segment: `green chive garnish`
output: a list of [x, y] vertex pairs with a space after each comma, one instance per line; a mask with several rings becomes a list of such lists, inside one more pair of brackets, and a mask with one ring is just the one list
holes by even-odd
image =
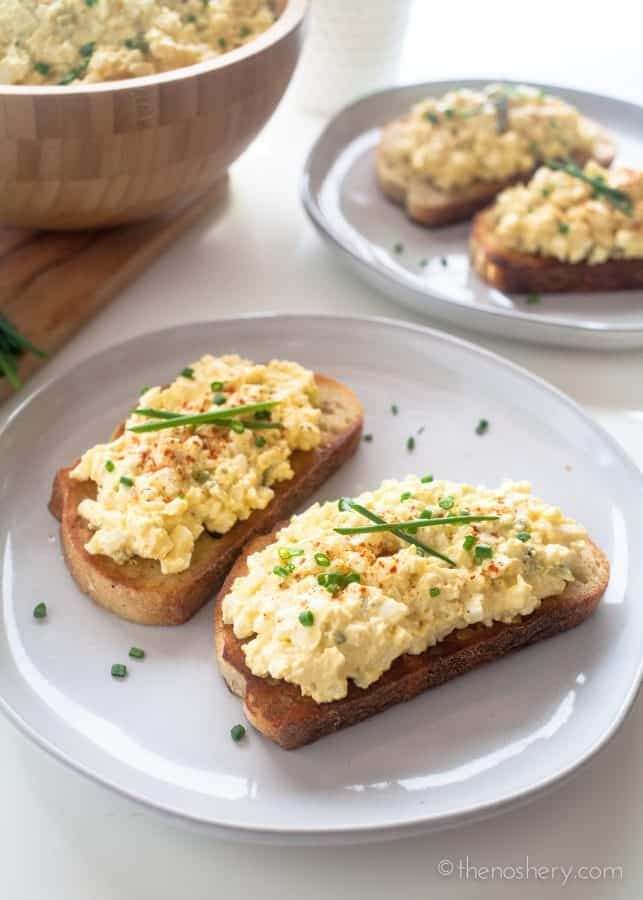
[[331, 562], [330, 559], [324, 552], [319, 552], [314, 555], [315, 562], [321, 567], [329, 567]]
[[525, 531], [521, 531], [516, 534], [517, 539], [523, 542], [526, 542], [530, 540], [531, 536], [531, 534]]
[[207, 482], [210, 478], [210, 473], [204, 470], [194, 472], [194, 476], [198, 483], [203, 484]]
[[240, 724], [235, 724], [230, 730], [230, 734], [233, 741], [238, 743], [244, 738], [246, 734], [246, 730], [244, 726]]
[[429, 474], [424, 476], [421, 478], [421, 483], [429, 483], [433, 482], [434, 478], [433, 474]]
[[213, 381], [210, 386], [212, 391], [216, 393], [216, 392], [220, 392], [223, 391], [224, 387], [224, 382], [222, 381]]
[[145, 652], [143, 649], [136, 647], [131, 647], [128, 654], [131, 658], [140, 659], [145, 658]]
[[50, 71], [50, 66], [48, 63], [39, 61], [34, 64], [34, 70], [45, 77]]
[[194, 369], [190, 367], [186, 367], [180, 373], [182, 377], [193, 380], [194, 378]]
[[112, 677], [117, 678], [125, 678], [128, 674], [127, 670], [127, 666], [123, 664], [114, 664], [111, 668], [111, 673]]
[[[136, 433], [142, 433], [169, 428], [211, 424], [221, 427], [231, 427], [231, 422], [239, 416], [253, 412], [257, 418], [258, 412], [270, 414], [269, 410], [278, 405], [278, 401], [267, 401], [262, 403], [248, 404], [205, 413], [193, 414], [185, 414], [175, 413], [172, 418], [166, 418], [167, 411], [143, 410], [135, 410], [134, 414], [159, 419], [127, 429]], [[243, 422], [244, 427], [253, 428], [272, 428], [277, 429], [281, 427], [278, 423]]]
[[475, 432], [478, 435], [482, 435], [486, 433], [489, 428], [489, 424], [488, 420], [484, 419], [480, 419], [476, 427]]
[[300, 623], [305, 627], [311, 627], [314, 623], [314, 616], [311, 610], [305, 610], [300, 613], [298, 618]]
[[490, 546], [482, 544], [478, 544], [475, 549], [474, 556], [477, 560], [488, 559], [492, 558], [493, 554], [493, 550]]
[[120, 480], [120, 484], [121, 484], [127, 487], [132, 487], [134, 484], [134, 480], [126, 476], [121, 476]]
[[226, 397], [225, 395], [221, 393], [217, 393], [213, 398], [213, 404], [218, 406], [224, 404], [226, 401]]
[[393, 249], [395, 254], [401, 254], [404, 250], [404, 246], [402, 243], [398, 242], [394, 245]]
[[439, 587], [432, 587], [430, 590], [430, 596], [434, 598], [435, 597], [439, 596], [441, 592]]
[[412, 493], [409, 491], [402, 493], [400, 497], [400, 502], [404, 502], [412, 497]]
[[455, 501], [453, 496], [449, 495], [447, 497], [443, 498], [439, 501], [439, 505], [442, 509], [447, 510], [451, 509], [454, 505]]
[[397, 404], [392, 404], [391, 407], [391, 413], [394, 415], [398, 415], [399, 411]]
[[304, 554], [304, 550], [299, 548], [280, 547], [278, 551], [279, 558], [283, 560], [288, 560], [292, 558], [300, 556]]
[[115, 470], [115, 466], [113, 462], [111, 460], [107, 460], [105, 463], [105, 470], [111, 473]]
[[262, 436], [257, 436], [255, 439], [255, 445], [257, 448], [261, 448], [265, 446], [266, 442], [266, 438]]
[[466, 551], [470, 551], [474, 546], [476, 544], [477, 538], [475, 535], [467, 535], [463, 541], [463, 547]]
[[372, 525], [349, 527], [341, 527], [333, 529], [336, 533], [344, 535], [378, 533], [390, 531], [394, 528], [406, 531], [408, 530], [426, 527], [467, 524], [485, 521], [496, 521], [499, 516], [481, 516], [468, 514], [433, 518], [429, 516], [406, 521], [388, 523], [384, 522]]
[[407, 451], [412, 452], [415, 448], [415, 439], [412, 435], [407, 439], [406, 448], [407, 446]]
[[47, 615], [47, 608], [46, 603], [42, 602], [37, 604], [33, 610], [33, 617], [37, 619], [44, 619]]
[[351, 571], [350, 573], [334, 572], [323, 573], [317, 576], [317, 580], [319, 585], [327, 589], [330, 593], [334, 595], [347, 586], [352, 583], [361, 583], [361, 577], [358, 572]]
[[372, 442], [373, 439], [373, 435], [369, 433], [370, 434], [366, 434], [363, 436], [363, 440], [366, 442]]
[[274, 566], [272, 572], [279, 577], [284, 578], [291, 574], [294, 570], [295, 566], [291, 563], [288, 563], [284, 565], [278, 565]]
[[[449, 558], [409, 535], [395, 524], [386, 523], [382, 518], [368, 509], [353, 501], [349, 498], [341, 498], [338, 505], [341, 512], [351, 509], [378, 525], [386, 527], [377, 530], [389, 531], [399, 538], [413, 545], [424, 554], [428, 554], [443, 560], [453, 566], [455, 566], [455, 562]], [[346, 529], [343, 529], [337, 533], [346, 533]], [[411, 522], [412, 526], [417, 525], [417, 522]], [[425, 525], [424, 521], [420, 524]]]
[[526, 295], [526, 300], [528, 304], [535, 304], [540, 302], [542, 298], [540, 294], [531, 292]]
[[569, 233], [570, 227], [567, 223], [561, 223], [563, 222], [559, 223], [558, 228], [559, 233], [565, 235]]
[[564, 161], [549, 159], [545, 163], [549, 168], [561, 171], [584, 182], [593, 188], [593, 196], [604, 200], [613, 206], [619, 211], [628, 216], [632, 216], [633, 208], [632, 199], [626, 192], [609, 186], [605, 183], [605, 179], [601, 176], [594, 178], [587, 175], [575, 164], [571, 160]]

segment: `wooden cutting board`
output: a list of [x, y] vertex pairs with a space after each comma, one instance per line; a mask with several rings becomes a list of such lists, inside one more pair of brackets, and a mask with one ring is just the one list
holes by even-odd
[[[165, 248], [180, 236], [202, 215], [226, 196], [228, 178], [224, 178], [208, 192], [170, 214], [142, 223], [97, 232], [39, 232], [0, 228], [0, 310], [24, 336], [50, 356], [101, 310], [131, 281], [162, 253]], [[19, 371], [22, 381], [48, 361], [28, 354], [20, 358]], [[0, 402], [14, 393], [5, 378], [0, 378]]]

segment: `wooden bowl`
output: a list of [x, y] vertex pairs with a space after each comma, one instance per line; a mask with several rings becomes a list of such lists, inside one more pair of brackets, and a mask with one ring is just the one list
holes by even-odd
[[279, 17], [271, 28], [246, 45], [207, 62], [161, 74], [113, 82], [63, 87], [0, 86], [0, 224], [38, 229], [69, 230], [108, 227], [147, 218], [169, 210], [213, 186], [260, 131], [275, 110], [292, 76], [300, 51], [308, 0], [273, 0]]

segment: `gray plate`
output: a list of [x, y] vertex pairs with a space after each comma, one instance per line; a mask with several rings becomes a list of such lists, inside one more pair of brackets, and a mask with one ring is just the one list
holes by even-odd
[[[460, 823], [521, 803], [575, 770], [604, 744], [621, 722], [640, 684], [643, 649], [642, 477], [615, 442], [570, 400], [539, 379], [481, 349], [435, 331], [391, 320], [289, 315], [240, 318], [183, 325], [141, 336], [99, 353], [34, 392], [28, 388], [16, 399], [0, 435], [0, 459], [11, 461], [0, 481], [0, 708], [37, 743], [73, 769], [145, 805], [236, 838], [292, 843], [342, 843], [395, 837]], [[242, 745], [232, 743], [228, 729], [244, 718], [240, 702], [225, 687], [214, 658], [211, 602], [180, 628], [155, 628], [127, 623], [93, 604], [77, 589], [62, 559], [57, 526], [46, 508], [53, 472], [108, 435], [144, 384], [163, 383], [204, 352], [288, 358], [346, 382], [361, 398], [372, 439], [310, 499], [323, 500], [362, 492], [387, 478], [432, 471], [437, 476], [493, 485], [505, 477], [531, 479], [536, 492], [585, 524], [612, 563], [611, 583], [597, 614], [580, 628], [491, 664], [345, 731], [288, 754], [252, 730]], [[109, 677], [113, 662], [128, 662], [131, 675], [121, 683]], [[31, 610], [41, 600], [49, 605], [48, 619], [35, 621]], [[488, 434], [478, 438], [474, 427], [482, 414], [491, 421]], [[147, 659], [137, 662], [126, 657], [130, 646], [145, 648]], [[406, 450], [410, 434], [417, 436], [414, 452]]]
[[[481, 87], [494, 79], [453, 82], [433, 82], [389, 89], [363, 98], [340, 112], [326, 127], [312, 149], [305, 166], [302, 188], [304, 207], [321, 234], [366, 281], [383, 291], [393, 300], [437, 320], [491, 334], [533, 342], [606, 350], [643, 346], [643, 291], [629, 291], [589, 294], [550, 294], [536, 304], [527, 304], [525, 296], [511, 296], [485, 285], [470, 268], [468, 258], [469, 223], [428, 230], [409, 221], [402, 210], [382, 196], [374, 180], [373, 154], [382, 125], [404, 113], [414, 103], [428, 95], [440, 95], [457, 86]], [[586, 115], [599, 121], [615, 136], [618, 144], [618, 162], [643, 166], [643, 108], [634, 104], [587, 92], [571, 90], [550, 85], [538, 85], [578, 107]], [[396, 242], [404, 245], [403, 253], [394, 253]], [[419, 265], [422, 259], [430, 260], [426, 268]]]

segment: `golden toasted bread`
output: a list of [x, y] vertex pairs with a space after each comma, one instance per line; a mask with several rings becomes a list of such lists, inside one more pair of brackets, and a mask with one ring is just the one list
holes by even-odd
[[[440, 190], [425, 179], [416, 177], [407, 182], [404, 171], [388, 161], [386, 150], [390, 143], [398, 144], [396, 134], [409, 117], [403, 117], [384, 127], [376, 154], [376, 173], [378, 184], [385, 195], [404, 208], [409, 218], [416, 222], [431, 227], [437, 227], [470, 219], [477, 212], [489, 204], [499, 192], [514, 184], [528, 181], [534, 173], [535, 169], [498, 181], [478, 181], [464, 188], [447, 191]], [[615, 144], [607, 132], [600, 130], [596, 144], [591, 156], [578, 152], [572, 153], [571, 158], [581, 167], [591, 158], [609, 168], [615, 156]]]
[[526, 254], [505, 246], [494, 233], [490, 211], [486, 210], [475, 216], [470, 241], [470, 255], [473, 266], [482, 279], [497, 289], [510, 293], [539, 293], [605, 291], [643, 288], [643, 259], [614, 259], [595, 264], [563, 262], [553, 257]]
[[[356, 451], [360, 441], [363, 419], [362, 409], [355, 395], [345, 386], [325, 376], [316, 375], [320, 398], [322, 442], [315, 450], [295, 451], [290, 458], [295, 477], [274, 484], [274, 497], [265, 509], [254, 511], [247, 520], [238, 522], [225, 535], [214, 537], [204, 532], [196, 542], [190, 568], [178, 574], [163, 574], [157, 561], [137, 557], [124, 564], [118, 564], [110, 557], [90, 554], [84, 549], [92, 533], [86, 521], [78, 513], [78, 505], [83, 499], [96, 497], [96, 485], [92, 482], [80, 482], [69, 477], [71, 468], [60, 470], [55, 477], [49, 509], [61, 522], [62, 547], [68, 567], [80, 588], [101, 606], [130, 621], [152, 625], [171, 625], [184, 623], [212, 596], [243, 547], [253, 536], [270, 530], [276, 522], [291, 514]], [[114, 435], [122, 431], [122, 424]]]
[[567, 630], [583, 622], [595, 609], [606, 588], [609, 577], [609, 564], [601, 551], [594, 544], [588, 544], [583, 560], [583, 580], [570, 583], [562, 594], [546, 598], [537, 610], [511, 624], [496, 623], [489, 627], [479, 623], [453, 632], [444, 640], [420, 655], [405, 654], [394, 661], [390, 669], [366, 689], [360, 689], [351, 682], [346, 699], [321, 704], [303, 695], [297, 685], [274, 679], [255, 676], [246, 665], [242, 640], [236, 638], [232, 627], [223, 623], [222, 604], [235, 579], [247, 573], [246, 558], [273, 542], [282, 524], [272, 534], [257, 538], [248, 545], [229, 573], [219, 593], [215, 609], [215, 640], [217, 660], [228, 688], [243, 699], [245, 713], [250, 723], [267, 737], [286, 749], [294, 749], [340, 729], [364, 720], [398, 703], [412, 699], [427, 689], [439, 685], [480, 665], [498, 658], [511, 651]]

